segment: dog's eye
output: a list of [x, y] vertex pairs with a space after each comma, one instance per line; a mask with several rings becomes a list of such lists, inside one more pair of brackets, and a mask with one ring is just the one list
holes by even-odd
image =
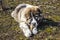
[[35, 15], [35, 17], [37, 20], [39, 16], [37, 15]]

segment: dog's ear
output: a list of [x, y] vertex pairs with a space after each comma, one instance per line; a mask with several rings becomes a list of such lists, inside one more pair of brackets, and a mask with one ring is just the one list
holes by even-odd
[[30, 18], [30, 14], [31, 10], [30, 8], [27, 8], [25, 14], [25, 16], [28, 20]]
[[38, 7], [37, 9], [36, 7], [35, 16], [36, 14], [41, 15], [42, 13], [41, 9]]

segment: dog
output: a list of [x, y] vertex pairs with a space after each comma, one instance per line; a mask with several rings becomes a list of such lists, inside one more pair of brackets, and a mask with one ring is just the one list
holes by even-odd
[[11, 14], [11, 15], [16, 21], [17, 22], [19, 23], [19, 26], [22, 30], [25, 36], [28, 37], [32, 36], [32, 34], [37, 34], [38, 33], [37, 28], [38, 24], [41, 19], [40, 16], [41, 16], [41, 12], [39, 7], [38, 6], [34, 6], [29, 4], [19, 4]]

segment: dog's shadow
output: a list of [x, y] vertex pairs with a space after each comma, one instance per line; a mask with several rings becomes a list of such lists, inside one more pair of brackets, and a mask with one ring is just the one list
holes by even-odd
[[53, 26], [59, 27], [60, 26], [60, 22], [56, 22], [50, 19], [43, 18], [41, 22], [39, 22], [37, 29], [39, 30], [43, 30], [47, 27], [44, 26], [48, 26], [49, 27], [50, 26], [55, 27]]

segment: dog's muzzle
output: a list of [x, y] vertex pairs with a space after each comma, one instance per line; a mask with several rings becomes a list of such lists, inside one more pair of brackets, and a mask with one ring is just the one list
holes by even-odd
[[28, 25], [30, 30], [32, 31], [34, 27], [37, 27], [37, 22], [33, 17], [28, 24], [27, 22], [27, 26]]

